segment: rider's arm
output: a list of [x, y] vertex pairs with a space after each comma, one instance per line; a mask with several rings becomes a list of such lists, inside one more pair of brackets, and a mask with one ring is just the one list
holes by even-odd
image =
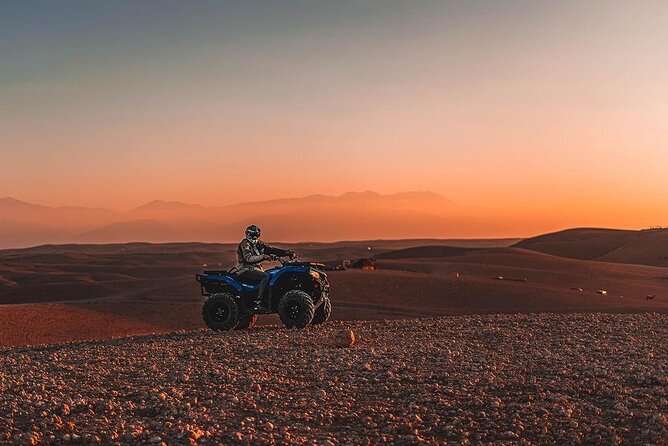
[[253, 250], [250, 241], [244, 240], [240, 245], [243, 258], [246, 263], [251, 264], [257, 264], [265, 260], [267, 260], [267, 256], [263, 254], [257, 255], [253, 254]]
[[282, 257], [290, 256], [292, 252], [292, 251], [279, 248], [268, 245], [263, 243], [262, 246], [262, 250], [265, 254], [274, 255]]

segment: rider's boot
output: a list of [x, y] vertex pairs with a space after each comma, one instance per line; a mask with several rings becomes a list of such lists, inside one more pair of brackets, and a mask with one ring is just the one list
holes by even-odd
[[253, 311], [264, 311], [268, 309], [270, 305], [271, 299], [271, 289], [269, 288], [266, 292], [266, 297], [262, 297], [258, 296], [257, 299], [254, 304], [254, 308]]
[[262, 309], [262, 302], [260, 298], [259, 298], [255, 300], [254, 305], [253, 311], [263, 310]]

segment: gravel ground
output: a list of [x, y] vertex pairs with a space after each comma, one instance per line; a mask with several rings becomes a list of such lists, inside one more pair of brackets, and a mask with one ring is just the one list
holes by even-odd
[[[272, 327], [222, 334], [200, 331], [0, 351], [0, 444], [153, 444], [157, 445], [310, 443], [325, 444], [596, 444], [668, 445], [668, 315], [648, 314], [520, 314], [516, 315], [464, 316], [381, 322], [335, 322], [302, 331]], [[351, 347], [339, 347], [352, 328], [358, 341]]]

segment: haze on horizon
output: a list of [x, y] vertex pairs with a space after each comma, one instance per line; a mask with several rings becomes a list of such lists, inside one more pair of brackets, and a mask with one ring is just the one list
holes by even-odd
[[668, 82], [668, 3], [661, 1], [473, 1], [465, 2], [437, 1], [268, 1], [176, 2], [28, 1], [0, 3], [0, 195], [51, 206], [76, 205], [127, 210], [158, 198], [212, 206], [315, 194], [339, 195], [348, 191], [372, 190], [383, 194], [428, 189], [462, 206], [487, 209], [514, 223], [503, 232], [530, 236], [538, 220], [545, 230], [574, 226], [641, 227], [668, 224]]

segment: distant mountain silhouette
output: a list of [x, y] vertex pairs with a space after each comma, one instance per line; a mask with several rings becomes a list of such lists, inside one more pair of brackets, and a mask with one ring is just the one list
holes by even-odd
[[66, 240], [69, 234], [59, 229], [36, 223], [21, 221], [17, 221], [5, 218], [0, 218], [0, 248], [5, 247], [13, 247], [30, 246], [40, 244], [52, 243]]
[[179, 240], [184, 240], [184, 235], [170, 227], [160, 222], [153, 220], [136, 220], [123, 222], [113, 223], [97, 229], [91, 230], [76, 237], [76, 241], [87, 243], [117, 243], [138, 241], [149, 242], [161, 242]]
[[140, 206], [132, 210], [131, 212], [140, 212], [163, 211], [169, 210], [168, 211], [188, 209], [199, 209], [204, 208], [200, 205], [192, 204], [187, 204], [182, 202], [176, 201], [171, 201], [155, 200]]
[[[29, 203], [10, 197], [0, 199], [0, 220], [26, 224], [38, 225], [44, 227], [46, 233], [56, 232], [63, 235], [68, 234], [72, 235], [92, 228], [112, 222], [120, 218], [120, 213], [102, 208], [72, 207], [50, 207]], [[1, 238], [0, 247], [11, 245], [12, 239]]]
[[330, 241], [344, 239], [433, 237], [452, 236], [454, 227], [463, 220], [459, 208], [443, 196], [428, 191], [414, 191], [385, 195], [370, 191], [360, 192], [349, 192], [336, 196], [318, 195], [251, 202], [222, 206], [205, 206], [174, 201], [155, 200], [126, 212], [80, 207], [51, 207], [32, 204], [9, 197], [0, 200], [0, 221], [4, 221], [6, 229], [0, 235], [0, 247], [20, 247], [38, 243], [55, 243], [84, 242], [101, 243], [143, 240], [148, 241], [236, 241], [242, 236], [244, 227], [251, 223], [262, 225], [269, 240], [297, 241], [306, 240]]
[[[266, 240], [287, 242], [385, 239], [490, 237], [503, 234], [503, 225], [508, 223], [491, 213], [457, 205], [441, 195], [426, 191], [416, 191], [385, 195], [370, 191], [345, 193], [337, 196], [317, 195], [242, 203], [224, 206], [206, 206], [173, 201], [155, 200], [124, 213], [102, 208], [70, 207], [49, 207], [25, 202], [12, 197], [0, 198], [0, 248], [23, 247], [41, 244], [130, 242], [134, 241], [159, 242], [198, 241], [203, 242], [237, 242], [248, 224], [256, 224], [263, 228], [263, 236]], [[582, 228], [549, 234], [524, 240], [517, 247], [560, 256], [580, 259], [668, 266], [668, 231], [634, 231]], [[403, 253], [413, 256], [420, 253]]]
[[26, 210], [49, 209], [45, 206], [37, 205], [28, 203], [11, 197], [0, 198], [0, 212], [13, 210], [15, 211]]

